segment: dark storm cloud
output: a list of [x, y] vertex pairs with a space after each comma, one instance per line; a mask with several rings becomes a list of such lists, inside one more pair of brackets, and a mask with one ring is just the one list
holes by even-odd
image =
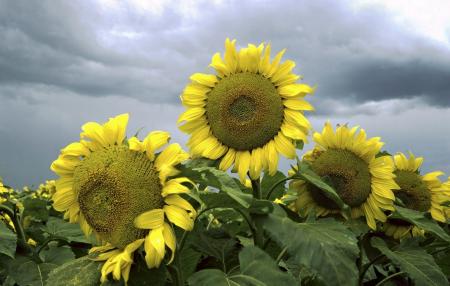
[[383, 100], [395, 98], [410, 98], [416, 96], [423, 97], [426, 102], [433, 105], [450, 107], [450, 64], [442, 63], [433, 63], [430, 61], [421, 61], [417, 60], [404, 63], [398, 63], [386, 60], [372, 62], [367, 62], [348, 71], [343, 76], [349, 80], [344, 83], [334, 83], [329, 90], [335, 90], [342, 93], [346, 93], [352, 97], [361, 101], [372, 100]]
[[[60, 1], [2, 1], [0, 5], [0, 33], [2, 37], [0, 48], [0, 84], [13, 86], [19, 84], [43, 84], [57, 86], [81, 94], [93, 96], [117, 95], [134, 97], [144, 101], [178, 103], [178, 96], [192, 71], [207, 72], [206, 68], [213, 52], [223, 50], [223, 40], [227, 37], [236, 37], [242, 46], [248, 42], [271, 41], [276, 49], [289, 48], [286, 57], [296, 60], [307, 82], [318, 86], [317, 92], [321, 98], [330, 98], [361, 102], [422, 96], [428, 104], [450, 106], [449, 93], [450, 53], [416, 35], [410, 35], [394, 24], [387, 12], [377, 8], [356, 11], [346, 5], [332, 1], [245, 1], [232, 1], [216, 5], [205, 2], [197, 16], [184, 15], [167, 7], [160, 16], [147, 14], [125, 5], [121, 8], [127, 10], [103, 11], [96, 3], [86, 2], [80, 3]], [[128, 38], [119, 35], [130, 31], [137, 36]]]

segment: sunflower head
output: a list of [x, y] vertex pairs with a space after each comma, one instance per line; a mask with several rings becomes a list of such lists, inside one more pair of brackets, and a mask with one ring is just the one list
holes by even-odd
[[225, 43], [225, 53], [223, 57], [217, 52], [213, 57], [210, 66], [215, 69], [216, 74], [193, 74], [191, 78], [192, 82], [186, 86], [181, 97], [182, 103], [187, 109], [177, 121], [184, 124], [179, 129], [191, 134], [188, 145], [193, 156], [203, 156], [214, 160], [221, 158], [220, 169], [226, 170], [232, 166], [239, 174], [241, 181], [244, 182], [247, 174], [253, 179], [258, 178], [262, 170], [268, 170], [271, 175], [277, 171], [278, 153], [292, 159], [295, 155], [294, 140], [306, 140], [310, 125], [309, 121], [304, 117], [303, 112], [313, 110], [313, 107], [303, 98], [308, 94], [313, 92], [313, 88], [305, 84], [296, 83], [301, 77], [291, 72], [296, 64], [290, 60], [280, 63], [285, 50], [279, 52], [272, 60], [270, 56], [271, 46], [262, 44], [256, 46], [251, 44], [238, 51], [235, 47], [235, 40], [231, 41], [227, 39]]
[[[393, 156], [395, 164], [395, 172], [396, 176], [395, 181], [401, 188], [394, 191], [395, 196], [402, 201], [405, 207], [411, 209], [422, 212], [429, 212], [434, 220], [441, 222], [446, 222], [445, 212], [445, 208], [441, 205], [446, 201], [450, 200], [450, 189], [437, 178], [444, 173], [438, 171], [432, 172], [421, 176], [420, 168], [423, 162], [423, 157], [416, 157], [411, 152], [408, 158], [404, 153], [399, 153]], [[394, 219], [388, 219], [385, 228], [386, 234], [392, 236], [397, 239], [408, 236], [424, 234], [422, 230], [406, 222]]]
[[[315, 133], [313, 137], [316, 144], [313, 150], [306, 153], [302, 159], [309, 163], [314, 172], [335, 189], [340, 198], [351, 208], [351, 212], [353, 219], [364, 215], [368, 224], [372, 229], [376, 229], [376, 220], [385, 221], [386, 217], [382, 210], [393, 210], [393, 204], [394, 196], [391, 190], [399, 188], [394, 181], [393, 166], [392, 160], [387, 156], [376, 157], [383, 145], [378, 137], [367, 139], [365, 131], [361, 130], [357, 133], [358, 127], [350, 128], [346, 126], [339, 126], [335, 132], [328, 121], [321, 133]], [[294, 180], [291, 184], [291, 188], [297, 191], [298, 197], [295, 203], [291, 204], [291, 208], [305, 215], [313, 211], [320, 216], [336, 213], [340, 213], [339, 207], [318, 188], [311, 184], [300, 180]]]
[[103, 245], [91, 249], [91, 253], [100, 253], [95, 259], [107, 261], [102, 268], [102, 281], [106, 280], [108, 274], [112, 272], [114, 279], [119, 280], [122, 276], [127, 282], [133, 254], [143, 243], [146, 253], [146, 262], [150, 268], [159, 266], [165, 256], [167, 246], [174, 256], [175, 247], [175, 236], [170, 222], [186, 230], [191, 230], [196, 213], [191, 204], [179, 195], [190, 191], [184, 184], [191, 183], [187, 178], [171, 178], [179, 173], [175, 166], [189, 157], [178, 144], [171, 144], [159, 153], [155, 153], [166, 145], [170, 137], [167, 132], [159, 131], [150, 132], [142, 142], [134, 136], [127, 141], [125, 137], [128, 115], [124, 114], [111, 119], [103, 125], [91, 122], [82, 126], [81, 141], [70, 144], [62, 150], [60, 155], [50, 168], [61, 177], [56, 181], [56, 191], [53, 197], [55, 210], [66, 212], [64, 216], [74, 223], [79, 223], [86, 235], [94, 233]]

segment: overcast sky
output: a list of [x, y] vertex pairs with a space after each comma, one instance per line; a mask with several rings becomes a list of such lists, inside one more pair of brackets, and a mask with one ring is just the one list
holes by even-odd
[[[325, 121], [360, 125], [372, 136], [381, 136], [386, 150], [392, 153], [410, 151], [425, 157], [424, 171], [441, 170], [450, 175], [450, 3], [446, 1], [379, 1], [375, 0], [341, 1], [324, 0], [314, 1], [131, 1], [15, 1], [0, 0], [0, 176], [11, 186], [36, 185], [54, 176], [48, 168], [63, 146], [78, 139], [81, 125], [88, 121], [104, 122], [110, 117], [126, 112], [130, 113], [129, 135], [144, 126], [144, 133], [153, 130], [166, 130], [172, 133], [172, 141], [184, 144], [188, 137], [177, 130], [176, 119], [183, 109], [179, 101], [180, 93], [193, 72], [212, 72], [207, 67], [214, 52], [223, 52], [225, 37], [236, 38], [240, 47], [250, 43], [271, 42], [274, 51], [287, 48], [285, 58], [297, 61], [295, 72], [304, 75], [304, 81], [318, 87], [311, 99], [317, 112], [308, 114], [316, 130], [321, 130]], [[282, 169], [286, 169], [290, 162], [282, 161]]]

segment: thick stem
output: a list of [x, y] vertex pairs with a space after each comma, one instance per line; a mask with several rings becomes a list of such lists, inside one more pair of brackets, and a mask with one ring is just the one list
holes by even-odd
[[28, 252], [31, 253], [33, 252], [32, 248], [28, 245], [24, 230], [23, 229], [22, 225], [18, 217], [15, 212], [8, 207], [3, 205], [0, 205], [0, 212], [3, 212], [7, 214], [10, 218], [13, 223], [15, 229], [18, 237], [18, 242], [20, 247], [24, 249]]
[[376, 286], [380, 286], [389, 280], [397, 276], [399, 276], [404, 274], [406, 273], [402, 271], [397, 273], [396, 273], [389, 276], [388, 276], [375, 285]]
[[[257, 217], [257, 215], [252, 215], [252, 218], [254, 218], [255, 229], [254, 236], [254, 244], [261, 249], [263, 249], [264, 245], [264, 232], [262, 223]], [[253, 192], [253, 197], [256, 199], [261, 200], [262, 198], [261, 185], [260, 180], [259, 178], [255, 180], [251, 180]]]
[[175, 261], [177, 277], [177, 285], [180, 286], [184, 286], [184, 280], [183, 273], [181, 268], [180, 255], [182, 253], [178, 252], [175, 256]]

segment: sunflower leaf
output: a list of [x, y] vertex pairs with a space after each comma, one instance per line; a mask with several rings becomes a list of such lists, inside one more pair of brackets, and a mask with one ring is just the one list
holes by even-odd
[[287, 251], [298, 265], [303, 265], [313, 272], [319, 274], [324, 281], [333, 281], [333, 285], [353, 285], [357, 284], [358, 270], [355, 263], [359, 251], [354, 234], [343, 225], [330, 218], [314, 221], [301, 223], [297, 223], [286, 217], [282, 218], [272, 214], [262, 218], [265, 230], [269, 233], [270, 237], [282, 247], [287, 247]]
[[0, 223], [0, 253], [2, 253], [12, 258], [14, 258], [15, 253], [16, 251], [17, 237], [15, 233], [7, 227], [1, 222]]
[[450, 236], [433, 220], [426, 217], [425, 214], [417, 211], [402, 207], [396, 206], [396, 212], [391, 215], [390, 218], [395, 219], [400, 219], [408, 222], [413, 224], [418, 227], [426, 231], [431, 233], [445, 241], [450, 242]]
[[[28, 257], [22, 256], [16, 256], [16, 259], [12, 260], [8, 263], [8, 273], [19, 285], [38, 286], [46, 285], [45, 282], [47, 278], [50, 271], [54, 269], [58, 265], [51, 263], [37, 263]], [[53, 283], [49, 285], [54, 285]]]
[[269, 192], [274, 186], [274, 190], [272, 192], [269, 199], [280, 198], [283, 194], [285, 190], [285, 186], [286, 182], [282, 183], [275, 187], [275, 184], [285, 179], [286, 177], [282, 172], [278, 171], [272, 176], [271, 176], [266, 172], [263, 177], [261, 181], [262, 198], [266, 198]]
[[61, 286], [91, 285], [100, 285], [100, 277], [101, 273], [100, 271], [102, 264], [98, 262], [91, 260], [86, 256], [68, 262], [54, 269], [49, 273], [46, 285]]
[[375, 237], [371, 239], [371, 244], [378, 249], [392, 261], [392, 263], [408, 274], [415, 283], [415, 285], [434, 286], [443, 285], [447, 285], [448, 283], [447, 279], [433, 259], [433, 257], [424, 250], [407, 244], [395, 250], [389, 249], [385, 242], [381, 238]]
[[249, 208], [251, 204], [252, 200], [252, 196], [248, 194], [242, 192], [240, 187], [236, 181], [230, 176], [225, 172], [217, 169], [213, 167], [204, 166], [202, 167], [196, 167], [190, 170], [186, 169], [182, 170], [182, 174], [192, 179], [197, 183], [201, 185], [208, 186], [215, 188], [222, 192], [226, 193], [227, 195], [238, 203], [245, 208]]
[[304, 180], [312, 184], [323, 191], [323, 194], [328, 198], [332, 200], [337, 204], [340, 209], [349, 212], [349, 207], [343, 201], [339, 196], [332, 186], [328, 184], [317, 174], [311, 169], [310, 165], [304, 162], [298, 162], [297, 169], [298, 170], [296, 175], [300, 177]]
[[63, 238], [69, 242], [78, 242], [82, 243], [91, 244], [95, 243], [95, 238], [86, 238], [79, 225], [80, 224], [72, 224], [59, 218], [54, 217], [50, 217], [44, 229], [43, 228], [44, 232], [53, 237]]
[[209, 269], [200, 271], [192, 275], [188, 280], [189, 285], [203, 286], [204, 285], [217, 285], [232, 286], [245, 285], [258, 286], [281, 285], [294, 285], [299, 284], [291, 274], [281, 271], [275, 261], [266, 253], [262, 250], [254, 246], [247, 246], [239, 253], [240, 271], [232, 272], [227, 274], [217, 269]]

